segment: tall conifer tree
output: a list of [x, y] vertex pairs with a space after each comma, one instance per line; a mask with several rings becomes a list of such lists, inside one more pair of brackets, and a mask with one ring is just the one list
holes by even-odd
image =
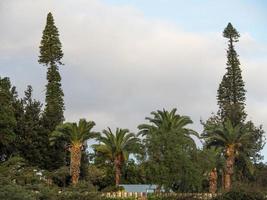
[[43, 34], [41, 42], [40, 49], [39, 63], [44, 65], [48, 67], [47, 76], [47, 80], [48, 82], [46, 86], [46, 100], [45, 98], [46, 103], [44, 113], [45, 126], [49, 131], [53, 131], [57, 125], [63, 122], [64, 118], [64, 102], [63, 98], [64, 94], [61, 88], [61, 75], [60, 77], [58, 66], [62, 64], [61, 60], [63, 56], [62, 47], [61, 43], [59, 39], [59, 34], [56, 26], [55, 25], [53, 17], [51, 13], [48, 12], [46, 25]]
[[[48, 13], [47, 18], [45, 29], [44, 29], [40, 47], [39, 63], [44, 65], [48, 68], [47, 73], [47, 80], [46, 91], [45, 106], [43, 116], [43, 125], [45, 130], [47, 131], [48, 137], [50, 137], [50, 133], [55, 130], [56, 126], [60, 124], [64, 121], [64, 108], [63, 91], [61, 87], [61, 77], [59, 71], [59, 66], [64, 64], [61, 61], [63, 56], [62, 47], [59, 37], [58, 29], [55, 25], [53, 17], [51, 13]], [[66, 153], [64, 150], [64, 141], [57, 141], [53, 147], [51, 147], [50, 152], [47, 157], [48, 160], [46, 168], [50, 169], [54, 169], [64, 165], [66, 158]]]
[[265, 143], [264, 136], [264, 132], [262, 126], [256, 127], [252, 121], [245, 122], [247, 115], [245, 111], [245, 104], [246, 96], [245, 98], [246, 91], [244, 87], [244, 82], [242, 78], [242, 72], [240, 68], [240, 64], [237, 53], [235, 49], [234, 43], [238, 42], [240, 36], [236, 29], [231, 25], [233, 24], [229, 23], [223, 32], [223, 36], [228, 39], [227, 60], [226, 66], [227, 64], [226, 72], [222, 79], [217, 92], [217, 100], [219, 107], [218, 114], [211, 117], [204, 123], [204, 135], [206, 134], [209, 126], [219, 126], [225, 122], [229, 119], [234, 127], [238, 125], [239, 126], [248, 128], [251, 134], [251, 138], [252, 142], [244, 148], [242, 152], [239, 152], [240, 156], [235, 159], [235, 162], [238, 163], [235, 168], [236, 173], [234, 178], [237, 180], [243, 180], [248, 178], [251, 174], [250, 168], [251, 162], [247, 161], [252, 161], [256, 162], [262, 159], [260, 153]]
[[244, 121], [246, 117], [245, 106], [245, 94], [246, 90], [244, 88], [244, 82], [242, 78], [239, 59], [234, 47], [234, 43], [237, 42], [240, 36], [236, 29], [229, 23], [223, 32], [223, 36], [228, 39], [227, 62], [227, 71], [222, 80], [219, 87], [218, 92], [217, 98], [219, 107], [219, 111], [218, 113], [221, 119], [221, 120], [225, 121], [228, 117], [234, 125]]

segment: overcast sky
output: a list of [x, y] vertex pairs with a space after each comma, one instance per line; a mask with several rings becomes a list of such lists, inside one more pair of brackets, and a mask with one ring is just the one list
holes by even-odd
[[[267, 1], [241, 0], [230, 1], [198, 0], [77, 0], [0, 0], [0, 76], [8, 76], [17, 88], [21, 97], [28, 84], [33, 86], [35, 98], [44, 101], [46, 78], [46, 68], [38, 64], [39, 46], [46, 19], [47, 12], [52, 12], [59, 31], [64, 53], [63, 61], [65, 65], [61, 67], [62, 83], [65, 96], [66, 111], [65, 116], [67, 121], [76, 121], [80, 118], [94, 120], [97, 124], [95, 130], [100, 131], [108, 126], [112, 127], [128, 128], [135, 133], [138, 124], [145, 122], [144, 118], [157, 109], [168, 109], [177, 108], [179, 114], [190, 116], [195, 123], [191, 127], [201, 133], [200, 119], [206, 120], [212, 113], [217, 111], [216, 98], [217, 89], [225, 70], [227, 41], [222, 37], [222, 32], [228, 22], [232, 22], [241, 35], [240, 42], [235, 46], [240, 57], [243, 78], [245, 82], [247, 91], [246, 109], [248, 113], [248, 118], [258, 125], [262, 124], [267, 131], [267, 23]], [[263, 152], [267, 160], [267, 147]]]

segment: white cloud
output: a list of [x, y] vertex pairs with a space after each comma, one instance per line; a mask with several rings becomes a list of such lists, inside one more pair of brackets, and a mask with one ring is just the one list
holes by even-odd
[[[0, 73], [9, 76], [21, 92], [28, 84], [32, 84], [35, 89], [35, 93], [38, 98], [44, 98], [45, 74], [45, 68], [37, 64], [38, 48], [45, 22], [47, 12], [52, 11], [61, 36], [60, 36], [63, 46], [65, 66], [61, 67], [66, 106], [66, 119], [75, 121], [79, 118], [87, 117], [97, 123], [97, 129], [101, 130], [107, 126], [127, 128], [135, 131], [138, 124], [144, 122], [144, 118], [152, 111], [157, 109], [177, 107], [179, 113], [191, 116], [195, 123], [193, 127], [201, 132], [200, 118], [206, 119], [212, 112], [217, 110], [216, 101], [216, 94], [219, 83], [225, 71], [226, 55], [225, 51], [227, 43], [221, 36], [221, 29], [216, 33], [201, 33], [187, 32], [173, 24], [165, 21], [148, 19], [136, 8], [128, 6], [113, 6], [105, 4], [99, 0], [81, 0], [77, 1], [65, 0], [64, 3], [57, 1], [9, 0], [2, 4], [3, 8], [0, 14], [0, 18], [5, 28], [0, 32]], [[244, 77], [248, 93], [247, 109], [256, 123], [262, 123], [267, 127], [267, 116], [263, 115], [267, 107], [264, 103], [267, 97], [265, 93], [266, 85], [265, 77], [267, 60], [262, 58], [267, 51], [267, 47], [260, 44], [247, 33], [241, 33], [242, 37], [237, 47], [243, 67]]]

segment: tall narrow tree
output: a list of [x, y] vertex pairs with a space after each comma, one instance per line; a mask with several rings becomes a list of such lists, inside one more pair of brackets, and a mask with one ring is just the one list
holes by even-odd
[[[219, 107], [218, 114], [213, 116], [203, 123], [204, 127], [204, 136], [207, 132], [208, 127], [213, 126], [223, 126], [228, 119], [233, 127], [240, 126], [246, 126], [251, 134], [251, 142], [247, 148], [242, 150], [243, 155], [247, 155], [243, 158], [252, 158], [254, 162], [258, 162], [262, 158], [259, 153], [262, 149], [265, 143], [264, 138], [262, 126], [256, 127], [251, 121], [247, 122], [245, 121], [247, 116], [245, 109], [246, 92], [243, 79], [237, 52], [236, 53], [234, 44], [238, 41], [240, 36], [237, 30], [233, 27], [231, 23], [228, 23], [227, 27], [223, 30], [223, 36], [228, 39], [227, 60], [226, 66], [227, 64], [226, 72], [222, 79], [217, 92], [217, 99]], [[235, 157], [235, 162], [240, 164], [235, 165], [235, 171], [238, 171], [242, 175], [237, 177], [237, 173], [233, 175], [235, 175], [235, 180], [245, 180], [248, 173], [251, 177], [251, 171], [249, 166], [246, 166], [245, 160], [240, 157]]]
[[45, 98], [46, 103], [44, 113], [45, 125], [48, 130], [53, 131], [57, 125], [63, 122], [64, 118], [64, 102], [63, 98], [64, 94], [61, 88], [61, 77], [59, 73], [58, 66], [62, 64], [61, 60], [63, 56], [62, 47], [61, 43], [59, 39], [59, 34], [56, 26], [55, 26], [53, 17], [51, 13], [48, 12], [46, 25], [44, 30], [41, 42], [40, 49], [39, 63], [44, 65], [48, 67], [47, 76], [47, 80], [48, 82], [46, 86], [46, 100]]
[[[43, 126], [49, 137], [50, 133], [55, 130], [56, 126], [60, 124], [64, 121], [64, 108], [63, 91], [61, 87], [61, 78], [58, 67], [63, 64], [61, 60], [63, 56], [62, 47], [59, 37], [58, 29], [55, 25], [53, 17], [51, 13], [48, 13], [47, 18], [45, 29], [44, 29], [40, 47], [39, 63], [44, 65], [48, 68], [47, 73], [47, 80], [46, 91], [45, 106], [43, 116]], [[50, 161], [47, 168], [57, 168], [65, 164], [66, 157], [66, 153], [63, 148], [64, 144], [65, 146], [64, 141], [57, 141], [48, 154], [48, 158]]]
[[242, 78], [239, 59], [234, 47], [234, 43], [238, 42], [240, 36], [236, 29], [229, 23], [223, 32], [223, 36], [228, 39], [227, 62], [227, 71], [222, 80], [219, 87], [218, 92], [217, 98], [219, 107], [219, 111], [218, 113], [223, 122], [228, 118], [229, 118], [231, 122], [235, 125], [239, 123], [244, 121], [246, 117], [245, 106], [245, 94], [246, 90], [244, 88], [244, 82]]

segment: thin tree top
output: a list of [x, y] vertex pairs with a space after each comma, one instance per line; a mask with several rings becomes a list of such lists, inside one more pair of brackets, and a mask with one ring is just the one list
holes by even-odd
[[226, 38], [228, 38], [234, 42], [238, 42], [238, 39], [240, 36], [236, 29], [233, 27], [231, 23], [228, 23], [227, 27], [225, 28], [223, 32], [223, 36]]
[[45, 29], [43, 30], [43, 34], [40, 46], [40, 53], [39, 60], [38, 60], [40, 64], [48, 65], [48, 64], [52, 65], [57, 64], [63, 65], [62, 64], [61, 60], [63, 56], [62, 47], [61, 43], [59, 39], [59, 35], [57, 27], [55, 25], [53, 17], [51, 12], [49, 12], [47, 16], [47, 19]]

